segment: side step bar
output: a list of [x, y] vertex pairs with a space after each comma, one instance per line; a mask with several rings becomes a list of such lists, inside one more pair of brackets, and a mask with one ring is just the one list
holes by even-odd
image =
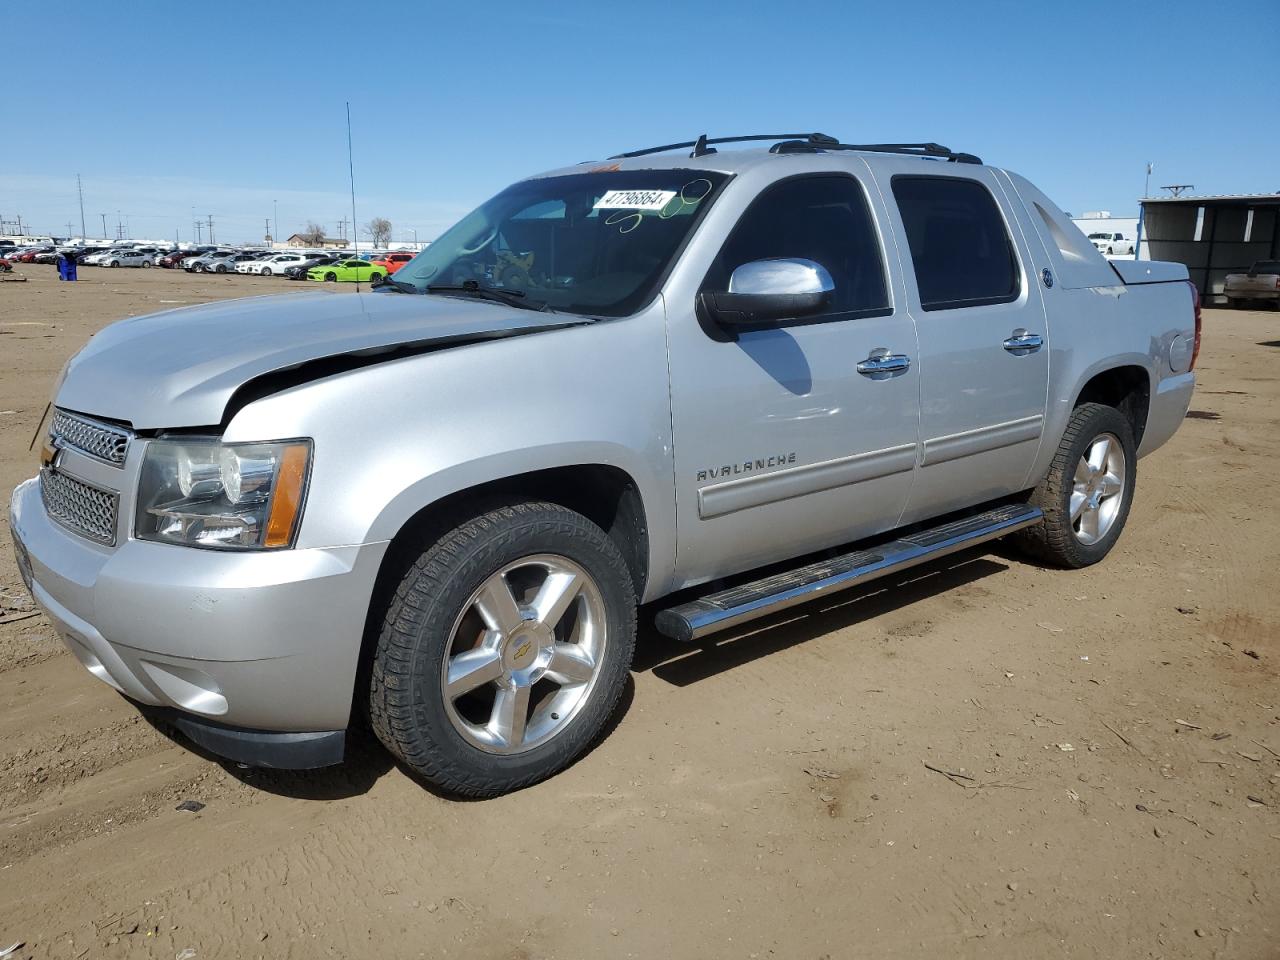
[[893, 574], [925, 562], [995, 539], [1041, 521], [1041, 509], [1025, 505], [1003, 506], [930, 529], [923, 530], [869, 550], [856, 551], [717, 592], [658, 612], [655, 623], [659, 632], [675, 640], [689, 642], [830, 593]]

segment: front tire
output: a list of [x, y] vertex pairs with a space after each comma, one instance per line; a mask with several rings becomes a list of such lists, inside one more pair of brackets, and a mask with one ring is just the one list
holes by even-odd
[[373, 730], [389, 750], [423, 779], [449, 794], [490, 798], [536, 783], [569, 766], [602, 734], [625, 687], [635, 643], [636, 600], [630, 573], [616, 545], [598, 526], [574, 511], [551, 503], [527, 502], [501, 506], [461, 523], [430, 544], [404, 576], [387, 609], [372, 664], [369, 710]]
[[1136, 478], [1136, 446], [1130, 421], [1116, 408], [1097, 403], [1083, 403], [1073, 411], [1046, 478], [1034, 490], [1028, 502], [1044, 511], [1044, 522], [1015, 534], [1015, 542], [1034, 558], [1060, 567], [1079, 568], [1101, 561], [1118, 540], [1130, 511]]
[[337, 278], [336, 274], [331, 272], [326, 273], [324, 278], [326, 282], [336, 282]]

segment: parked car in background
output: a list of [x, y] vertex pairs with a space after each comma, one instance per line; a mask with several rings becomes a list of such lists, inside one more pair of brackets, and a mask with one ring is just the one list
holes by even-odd
[[1224, 294], [1230, 307], [1239, 307], [1251, 301], [1265, 301], [1280, 309], [1280, 260], [1264, 260], [1255, 262], [1246, 273], [1227, 274], [1224, 284]]
[[156, 265], [163, 268], [173, 269], [182, 265], [183, 261], [189, 258], [193, 258], [201, 255], [198, 251], [176, 250], [159, 257], [156, 262]]
[[252, 256], [233, 250], [220, 251], [189, 261], [194, 272], [203, 272], [224, 273], [235, 270], [235, 264]]
[[302, 261], [285, 269], [284, 274], [289, 280], [306, 280], [308, 271], [314, 267], [329, 265], [337, 262], [342, 258], [329, 254], [316, 254], [312, 255], [305, 255]]
[[83, 248], [79, 253], [77, 257], [77, 263], [84, 265], [88, 258], [104, 251], [107, 247], [100, 245], [90, 245]]
[[75, 250], [47, 250], [36, 254], [31, 262], [41, 264], [53, 264], [57, 262], [58, 258], [64, 255], [75, 255]]
[[116, 246], [111, 246], [85, 256], [82, 261], [84, 264], [92, 266], [101, 266], [114, 255], [131, 252], [131, 248]]
[[1124, 237], [1123, 233], [1116, 232], [1089, 233], [1088, 238], [1099, 251], [1106, 255], [1132, 255], [1134, 251], [1134, 241]]
[[235, 251], [220, 249], [204, 252], [197, 256], [184, 259], [181, 263], [183, 269], [188, 272], [204, 272], [208, 265], [218, 258], [232, 255]]
[[262, 276], [283, 275], [289, 267], [300, 264], [307, 259], [303, 253], [273, 253], [258, 259], [243, 262], [237, 266], [237, 272], [257, 274]]
[[375, 277], [387, 277], [387, 271], [385, 267], [375, 265], [369, 261], [358, 259], [339, 260], [332, 264], [314, 267], [308, 270], [307, 278], [314, 281], [345, 282], [370, 281]]
[[25, 263], [31, 263], [35, 262], [35, 257], [41, 254], [46, 253], [55, 252], [54, 246], [42, 245], [35, 247], [27, 248], [18, 258], [19, 261]]
[[414, 255], [413, 253], [396, 251], [398, 252], [389, 252], [380, 257], [373, 258], [369, 261], [376, 265], [384, 267], [388, 275], [393, 274], [412, 259]]
[[130, 249], [123, 249], [114, 251], [104, 256], [101, 265], [114, 268], [119, 267], [141, 267], [150, 268], [153, 264], [153, 254]]

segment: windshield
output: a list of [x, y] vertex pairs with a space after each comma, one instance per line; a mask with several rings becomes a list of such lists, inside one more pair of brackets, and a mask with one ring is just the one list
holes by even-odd
[[421, 294], [430, 287], [459, 287], [466, 284], [518, 293], [558, 311], [603, 316], [626, 316], [646, 304], [726, 177], [723, 173], [677, 170], [603, 171], [521, 181], [500, 193], [468, 215], [394, 274], [398, 286], [408, 285]]

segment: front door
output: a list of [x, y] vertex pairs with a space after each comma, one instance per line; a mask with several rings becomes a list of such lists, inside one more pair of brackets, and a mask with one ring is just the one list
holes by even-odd
[[1034, 263], [1019, 223], [990, 172], [980, 167], [964, 174], [920, 175], [920, 162], [902, 163], [881, 187], [897, 206], [893, 214], [904, 259], [908, 301], [920, 338], [921, 394], [921, 466], [904, 522], [912, 522], [1026, 489], [1043, 432], [1050, 356], [1046, 316], [1040, 290], [1041, 278], [1022, 265]]
[[[679, 586], [688, 586], [888, 529], [897, 524], [910, 492], [917, 454], [919, 373], [912, 317], [890, 294], [880, 220], [884, 209], [870, 201], [862, 179], [834, 172], [785, 179], [761, 190], [729, 231], [701, 287], [725, 292], [734, 269], [748, 262], [776, 258], [802, 258], [821, 264], [835, 281], [833, 299], [822, 313], [735, 333], [696, 316], [694, 300], [668, 304], [677, 505]], [[884, 356], [896, 357], [897, 370], [876, 370]]]

